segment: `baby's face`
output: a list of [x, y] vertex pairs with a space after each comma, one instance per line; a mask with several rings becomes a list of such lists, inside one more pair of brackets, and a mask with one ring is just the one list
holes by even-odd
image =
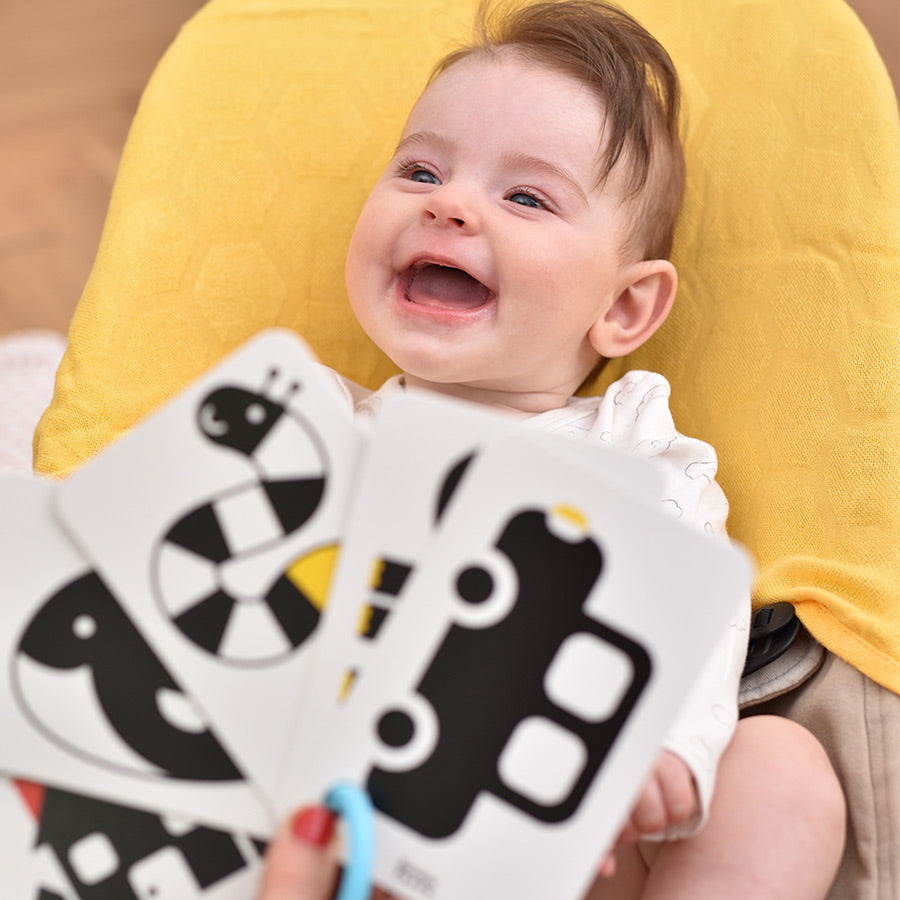
[[427, 88], [412, 111], [396, 154], [371, 192], [357, 224], [349, 249], [346, 271], [349, 298], [357, 318], [372, 340], [416, 383], [463, 385], [476, 390], [525, 395], [551, 391], [572, 394], [600, 358], [588, 335], [620, 291], [628, 205], [621, 203], [614, 172], [602, 189], [597, 187], [599, 138], [603, 131], [603, 108], [595, 95], [574, 78], [505, 52], [500, 58], [470, 57], [447, 69]]

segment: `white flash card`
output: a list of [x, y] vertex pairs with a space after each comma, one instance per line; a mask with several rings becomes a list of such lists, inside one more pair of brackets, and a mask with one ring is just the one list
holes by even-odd
[[69, 532], [127, 608], [146, 638], [213, 720], [224, 743], [270, 799], [290, 726], [288, 711], [293, 709], [311, 657], [360, 447], [353, 416], [300, 339], [286, 331], [260, 334], [60, 485], [58, 511]]
[[[42, 880], [40, 887], [48, 892], [17, 893], [14, 898], [71, 898], [78, 900], [246, 900], [255, 895], [261, 874], [264, 848], [262, 842], [199, 825], [183, 818], [164, 816], [50, 787], [40, 797], [40, 817], [34, 842], [40, 853], [55, 859], [73, 889], [63, 894]], [[0, 883], [4, 873], [0, 868]]]
[[749, 596], [750, 568], [744, 554], [625, 496], [548, 449], [521, 439], [494, 442], [479, 454], [441, 524], [440, 537], [429, 546], [404, 589], [404, 600], [384, 623], [377, 665], [368, 668], [350, 693], [337, 728], [319, 738], [296, 787], [297, 796], [314, 797], [339, 778], [354, 780], [368, 790], [376, 807], [376, 881], [387, 890], [415, 900], [581, 898], [605, 849], [612, 844], [671, 724], [711, 651]]
[[[51, 849], [39, 839], [39, 822], [12, 781], [0, 777], [0, 833], [4, 837], [0, 843], [0, 900], [17, 900], [37, 898], [42, 896], [55, 897], [61, 900], [79, 900], [66, 878], [58, 861], [54, 856]], [[39, 894], [41, 890], [48, 891], [43, 895]]]
[[[55, 900], [213, 900], [245, 900], [255, 894], [262, 869], [263, 843], [196, 824], [185, 819], [161, 815], [57, 789], [28, 785], [31, 848], [19, 848], [14, 856], [0, 865], [0, 899], [5, 900]], [[4, 893], [10, 882], [10, 869], [22, 868], [22, 858], [26, 858], [30, 889]], [[5, 828], [4, 838], [13, 838]], [[10, 825], [3, 815], [3, 826]]]
[[[402, 602], [401, 591], [418, 561], [439, 530], [442, 514], [464, 481], [468, 467], [485, 447], [503, 436], [543, 442], [585, 468], [585, 477], [604, 479], [648, 503], [658, 502], [662, 483], [656, 468], [645, 460], [615, 452], [593, 442], [543, 434], [532, 430], [523, 421], [478, 406], [409, 389], [386, 396], [371, 434], [350, 510], [339, 562], [332, 585], [310, 683], [301, 700], [297, 747], [305, 734], [330, 730], [330, 716], [341, 713], [337, 706], [338, 696], [349, 689], [351, 680], [379, 662], [379, 632], [391, 610]], [[296, 751], [289, 758], [285, 784], [295, 784], [303, 775], [291, 770], [304, 767], [305, 754]], [[280, 792], [285, 815], [295, 798], [289, 790]]]
[[0, 743], [0, 771], [169, 815], [179, 814], [222, 827], [265, 836], [271, 833], [274, 817], [221, 744], [209, 722], [145, 640], [110, 591], [58, 527], [50, 506], [58, 484], [33, 478], [0, 479], [0, 672], [0, 720], [3, 724], [3, 739]]

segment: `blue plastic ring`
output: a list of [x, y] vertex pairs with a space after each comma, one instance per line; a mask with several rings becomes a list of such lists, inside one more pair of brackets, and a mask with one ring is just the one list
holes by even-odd
[[325, 804], [345, 821], [349, 838], [346, 863], [335, 900], [368, 900], [371, 894], [374, 859], [374, 811], [368, 794], [360, 787], [349, 782], [340, 782], [332, 787], [326, 795]]

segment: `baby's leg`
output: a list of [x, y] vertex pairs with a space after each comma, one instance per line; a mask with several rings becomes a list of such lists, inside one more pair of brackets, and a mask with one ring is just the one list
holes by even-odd
[[731, 896], [743, 900], [824, 900], [840, 861], [844, 838], [845, 810], [842, 791], [825, 753], [810, 733], [788, 720], [768, 715], [742, 720], [722, 759], [707, 826], [694, 838], [657, 845], [644, 844], [640, 855], [634, 847], [620, 847], [617, 853], [618, 871], [613, 879], [597, 879], [586, 900], [720, 900]]

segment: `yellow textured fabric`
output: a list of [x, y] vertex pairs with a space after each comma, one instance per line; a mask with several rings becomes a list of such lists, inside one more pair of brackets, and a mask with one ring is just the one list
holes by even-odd
[[[711, 441], [720, 453], [720, 480], [732, 502], [731, 533], [751, 549], [760, 565], [756, 600], [791, 599], [815, 637], [887, 688], [900, 692], [900, 178], [900, 131], [890, 83], [866, 32], [841, 0], [684, 0], [627, 0], [623, 4], [660, 37], [675, 59], [684, 83], [688, 193], [673, 255], [682, 279], [675, 311], [657, 336], [630, 359], [611, 364], [592, 389], [597, 391], [628, 366], [659, 370], [673, 383], [673, 409], [682, 430]], [[468, 34], [474, 0], [214, 0], [186, 25], [150, 81], [129, 138], [94, 269], [73, 322], [54, 400], [36, 434], [37, 470], [62, 476], [254, 332], [271, 325], [283, 325], [305, 334], [327, 364], [372, 387], [393, 371], [361, 334], [343, 298], [343, 255], [358, 209], [393, 147], [406, 112], [436, 57]]]

